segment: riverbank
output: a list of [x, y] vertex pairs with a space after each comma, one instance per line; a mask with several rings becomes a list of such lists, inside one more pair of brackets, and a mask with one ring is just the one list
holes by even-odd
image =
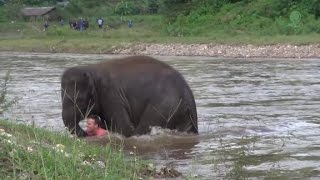
[[235, 58], [294, 58], [298, 59], [303, 58], [320, 58], [320, 44], [297, 45], [291, 44], [258, 45], [248, 44], [241, 45], [235, 44], [236, 45], [228, 44], [212, 44], [208, 43], [200, 44], [192, 43], [188, 44], [182, 43], [122, 43], [117, 45], [113, 45], [110, 43], [106, 43], [100, 46], [98, 42], [93, 43], [77, 45], [70, 41], [65, 44], [61, 41], [57, 42], [48, 42], [36, 43], [38, 40], [32, 40], [28, 43], [22, 43], [16, 46], [1, 46], [0, 51], [30, 52], [51, 53], [70, 53], [93, 54], [107, 54], [130, 55], [148, 55], [171, 56], [201, 56], [212, 57]]
[[73, 137], [67, 132], [58, 133], [43, 129], [37, 128], [32, 125], [17, 124], [2, 120], [0, 120], [0, 176], [5, 179], [96, 179], [146, 179], [154, 177], [158, 178], [177, 177], [182, 175], [173, 169], [163, 168], [157, 171], [154, 165], [141, 160], [137, 157], [135, 150], [129, 153], [125, 153], [121, 147], [121, 144], [117, 144], [112, 141], [112, 137], [108, 138], [109, 143], [105, 146], [100, 145], [89, 139], [81, 139]]
[[145, 55], [153, 55], [176, 56], [202, 56], [215, 57], [238, 58], [299, 58], [320, 58], [320, 44], [300, 45], [281, 44], [271, 45], [234, 45], [212, 44], [139, 44], [137, 45], [129, 45], [125, 47], [113, 50], [112, 53], [116, 54]]
[[110, 146], [105, 147], [101, 147], [87, 143], [83, 140], [71, 137], [66, 133], [61, 134], [52, 132], [32, 126], [10, 123], [6, 121], [0, 120], [0, 173], [2, 178], [9, 179], [46, 179], [50, 178], [59, 179], [102, 179], [105, 177], [112, 179], [116, 179], [128, 177], [136, 177], [138, 180], [138, 174], [141, 163], [132, 159], [126, 161], [123, 153], [111, 148]]
[[126, 42], [121, 42], [113, 43], [117, 40], [105, 41], [93, 38], [92, 39], [86, 38], [81, 39], [72, 39], [64, 40], [54, 39], [50, 40], [36, 39], [30, 39], [0, 40], [0, 51], [25, 52], [56, 53], [69, 53], [92, 54], [106, 54], [129, 55], [148, 55], [171, 56], [201, 56], [212, 57], [235, 58], [294, 58], [298, 59], [303, 58], [320, 58], [320, 44], [291, 44], [287, 43], [267, 44], [248, 44], [216, 43], [149, 43], [142, 42], [138, 43]]

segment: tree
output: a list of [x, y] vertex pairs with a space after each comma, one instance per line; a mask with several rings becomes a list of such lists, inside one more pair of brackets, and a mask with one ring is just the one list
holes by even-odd
[[5, 4], [5, 0], [0, 0], [0, 6], [3, 6]]
[[175, 21], [176, 17], [177, 17], [180, 15], [187, 15], [189, 14], [192, 7], [192, 0], [163, 0], [161, 6], [161, 11], [167, 18], [169, 22]]
[[123, 16], [126, 16], [131, 15], [138, 14], [140, 13], [139, 8], [135, 5], [138, 4], [133, 1], [129, 0], [122, 0], [118, 3], [117, 4], [115, 8], [115, 14], [120, 15], [121, 17], [122, 20]]
[[5, 8], [5, 12], [6, 16], [12, 20], [21, 19], [22, 15], [21, 13], [21, 9], [23, 5], [23, 0], [11, 0], [7, 2], [6, 2], [4, 6]]
[[158, 13], [159, 5], [159, 4], [158, 0], [147, 0], [147, 6], [149, 10], [149, 13], [154, 14]]

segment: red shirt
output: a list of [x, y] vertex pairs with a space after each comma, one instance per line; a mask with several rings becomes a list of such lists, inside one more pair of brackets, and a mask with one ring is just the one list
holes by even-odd
[[110, 133], [106, 130], [102, 128], [98, 128], [96, 132], [95, 133], [86, 131], [86, 132], [88, 135], [89, 136], [104, 136], [109, 134]]

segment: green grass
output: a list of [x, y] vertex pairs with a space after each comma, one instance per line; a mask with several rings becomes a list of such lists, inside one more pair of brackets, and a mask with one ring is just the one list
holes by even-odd
[[[52, 22], [47, 32], [43, 31], [42, 23], [38, 22], [4, 22], [0, 23], [0, 51], [18, 51], [41, 52], [56, 52], [79, 53], [110, 53], [116, 48], [120, 48], [126, 46], [133, 46], [140, 43], [158, 43], [162, 44], [171, 43], [180, 43], [184, 44], [199, 43], [226, 44], [241, 45], [246, 44], [261, 45], [284, 44], [295, 44], [299, 45], [308, 44], [315, 44], [320, 43], [320, 35], [315, 33], [296, 35], [281, 35], [277, 34], [269, 35], [260, 35], [252, 33], [248, 33], [242, 32], [232, 33], [219, 27], [215, 29], [209, 23], [207, 30], [196, 35], [182, 36], [179, 37], [167, 35], [162, 24], [164, 19], [160, 16], [140, 16], [124, 17], [122, 22], [120, 18], [115, 16], [104, 20], [108, 25], [107, 29], [98, 29], [94, 19], [90, 20], [90, 27], [86, 32], [81, 32], [70, 29], [68, 24], [62, 27], [57, 23]], [[127, 19], [133, 19], [134, 23], [133, 28], [129, 29], [126, 23]]]
[[81, 139], [73, 138], [67, 133], [57, 133], [21, 124], [13, 124], [7, 121], [0, 120], [0, 176], [4, 179], [92, 179], [139, 179], [143, 165], [142, 161], [135, 157], [129, 157], [124, 155], [120, 148], [111, 147], [110, 145], [104, 146], [89, 143]]

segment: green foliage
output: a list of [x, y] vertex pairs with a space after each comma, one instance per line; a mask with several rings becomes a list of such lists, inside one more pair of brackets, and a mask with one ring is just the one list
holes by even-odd
[[161, 4], [160, 12], [165, 15], [168, 21], [168, 23], [174, 22], [178, 16], [184, 16], [188, 15], [191, 9], [191, 5], [192, 0], [163, 0]]
[[[105, 21], [106, 27], [117, 29], [123, 26], [126, 21], [136, 15], [144, 15], [157, 13], [165, 17], [158, 25], [164, 34], [171, 36], [190, 36], [192, 37], [197, 36], [204, 37], [209, 34], [216, 34], [220, 32], [224, 32], [231, 36], [240, 35], [281, 35], [295, 35], [313, 33], [319, 33], [319, 23], [317, 19], [320, 17], [320, 0], [121, 0], [117, 1], [101, 0], [73, 0], [65, 7], [61, 7], [57, 9], [59, 15], [64, 18], [66, 22], [70, 19], [87, 18], [91, 28], [96, 29], [97, 17], [102, 17]], [[53, 4], [61, 0], [50, 0], [46, 1], [34, 0], [11, 0], [6, 3], [0, 11], [0, 22], [21, 19], [20, 9], [23, 4], [38, 6], [48, 4]], [[55, 32], [51, 31], [47, 35], [53, 35], [64, 36], [65, 32], [56, 29]]]
[[160, 0], [122, 0], [118, 1], [100, 0], [84, 1], [86, 0], [72, 0], [64, 10], [62, 13], [64, 17], [72, 18], [77, 17], [104, 17], [113, 15], [126, 16], [130, 15], [147, 14], [152, 14], [157, 13], [160, 5]]
[[224, 31], [231, 35], [251, 34], [258, 35], [288, 35], [312, 33], [319, 33], [317, 19], [320, 15], [320, 0], [314, 0], [310, 1], [304, 0], [227, 0], [214, 0], [210, 1], [204, 0], [195, 0], [191, 1], [185, 0], [177, 0], [175, 1], [164, 1], [163, 6], [172, 13], [167, 18], [167, 24], [164, 29], [167, 34], [171, 36], [203, 36], [209, 32], [207, 31]]
[[139, 11], [138, 7], [136, 7], [134, 2], [132, 1], [126, 0], [122, 0], [116, 5], [115, 10], [115, 14], [123, 16], [138, 14], [139, 12]]
[[58, 2], [62, 2], [64, 0], [44, 0], [46, 1], [40, 0], [22, 0], [23, 4], [30, 6], [43, 6], [54, 5]]
[[7, 20], [7, 19], [5, 15], [5, 9], [4, 8], [0, 6], [0, 24], [2, 22], [6, 22]]
[[62, 36], [66, 35], [65, 34], [65, 31], [63, 29], [56, 26], [54, 26], [54, 28], [53, 26], [47, 34], [49, 35]]
[[159, 8], [160, 5], [159, 0], [146, 0], [147, 8], [148, 8], [147, 12], [151, 14], [156, 14], [158, 12]]
[[21, 9], [23, 5], [23, 1], [21, 0], [11, 0], [9, 1], [4, 5], [5, 11], [6, 16], [11, 20], [14, 20], [21, 19], [22, 15], [21, 14]]
[[68, 5], [68, 6], [63, 9], [62, 10], [60, 14], [62, 14], [62, 17], [70, 19], [75, 18], [85, 17], [89, 18], [90, 17], [94, 17], [96, 20], [98, 17], [102, 17], [113, 14], [113, 8], [109, 1], [105, 0], [94, 0], [90, 1], [76, 0], [72, 0]]
[[114, 13], [116, 15], [125, 16], [129, 15], [148, 14], [154, 14], [158, 12], [160, 2], [159, 4], [159, 1], [161, 0], [122, 0], [115, 4]]

